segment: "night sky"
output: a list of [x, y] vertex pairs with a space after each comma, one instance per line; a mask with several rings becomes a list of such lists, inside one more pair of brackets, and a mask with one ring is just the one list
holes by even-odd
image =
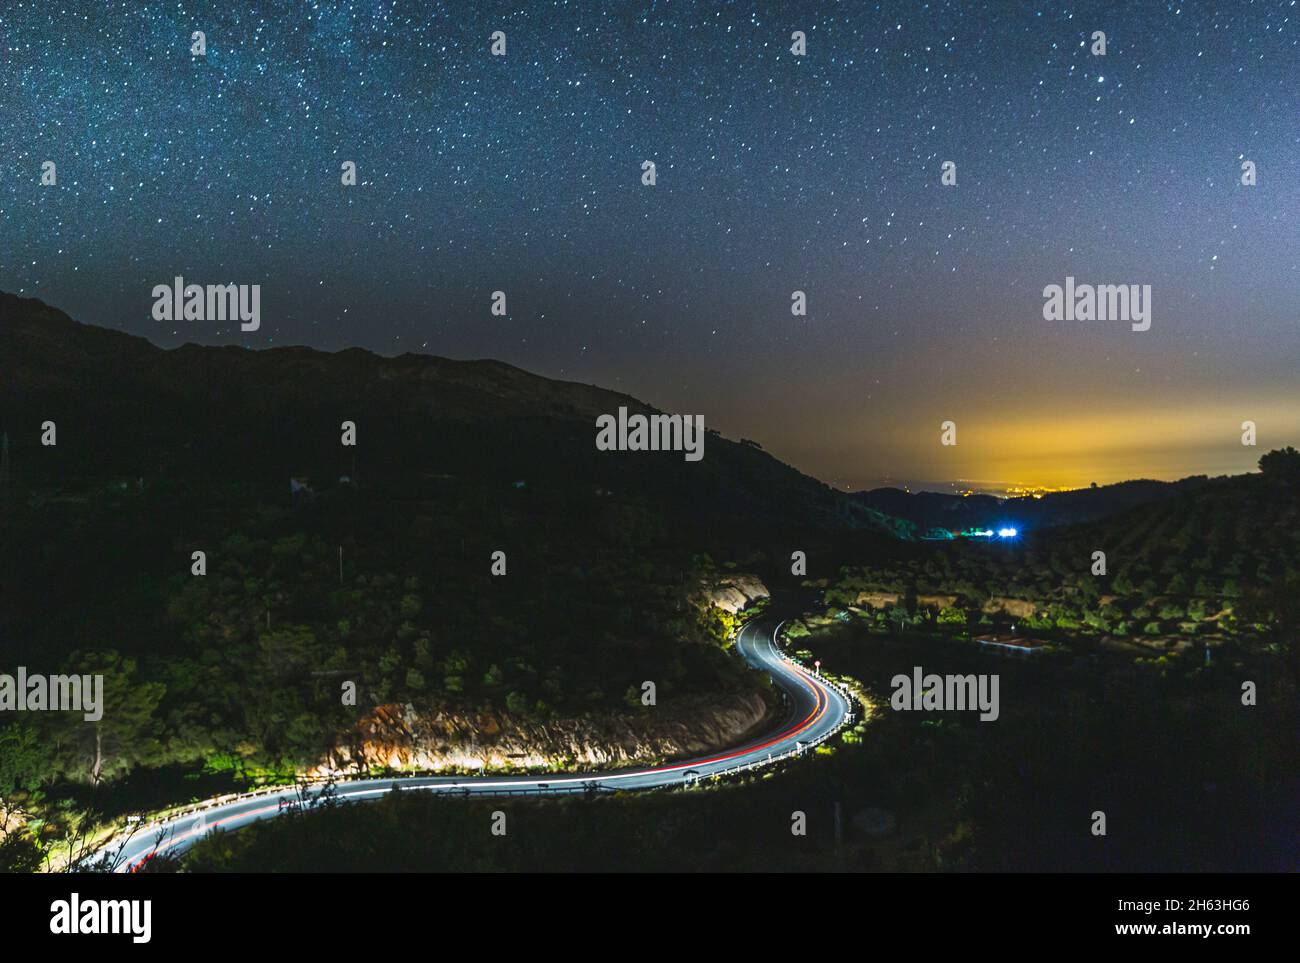
[[[501, 359], [551, 377], [602, 384], [748, 439], [833, 485], [854, 488], [906, 481], [1063, 485], [1250, 470], [1264, 449], [1300, 442], [1300, 9], [1294, 0], [1188, 4], [910, 3], [278, 3], [4, 2], [0, 10], [0, 289], [38, 297], [82, 320], [142, 335], [157, 343], [292, 344]], [[236, 323], [153, 321], [151, 289], [179, 274], [189, 282], [262, 284], [262, 329], [241, 334]], [[1042, 289], [1070, 275], [1080, 282], [1152, 285], [1152, 329], [1134, 333], [1125, 321], [1044, 321]], [[1240, 423], [1259, 424], [1259, 448], [1241, 446]], [[791, 316], [791, 291], [807, 291], [808, 317]], [[490, 315], [491, 291], [507, 292], [509, 316]], [[958, 423], [958, 446], [938, 444], [943, 420]], [[1241, 186], [1242, 159], [1257, 163], [1258, 186]], [[340, 164], [357, 162], [359, 185], [341, 186]], [[507, 34], [506, 57], [489, 55], [493, 30]], [[40, 185], [42, 161], [57, 163], [57, 186]], [[190, 55], [192, 31], [206, 32], [207, 56]], [[939, 184], [943, 161], [957, 163], [957, 186]], [[1106, 31], [1106, 56], [1089, 53], [1092, 31]], [[642, 161], [657, 163], [657, 185], [641, 185]], [[790, 53], [794, 30], [806, 32], [807, 56]]]

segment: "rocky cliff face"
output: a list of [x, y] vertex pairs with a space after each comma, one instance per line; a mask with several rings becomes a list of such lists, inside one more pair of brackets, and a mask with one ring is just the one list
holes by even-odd
[[703, 602], [724, 610], [733, 615], [757, 599], [769, 597], [770, 593], [764, 584], [757, 576], [744, 574], [729, 574], [710, 580], [701, 586], [700, 593]]
[[[379, 705], [339, 739], [333, 751], [309, 773], [316, 776], [378, 768], [424, 771], [525, 768], [583, 769], [616, 767], [690, 757], [733, 746], [763, 730], [775, 708], [775, 697], [756, 691], [707, 695], [684, 702], [574, 718], [539, 721], [496, 710], [462, 713], [420, 709], [411, 703]], [[760, 579], [751, 574], [726, 574], [700, 585], [698, 603], [735, 613], [770, 593]]]
[[496, 768], [606, 768], [688, 757], [735, 745], [763, 728], [773, 707], [763, 695], [752, 692], [701, 699], [681, 707], [648, 707], [618, 715], [612, 714], [541, 722], [521, 718], [504, 711], [487, 711], [470, 714], [423, 712], [410, 703], [381, 705], [366, 716], [310, 774], [320, 776], [374, 767], [426, 771]]

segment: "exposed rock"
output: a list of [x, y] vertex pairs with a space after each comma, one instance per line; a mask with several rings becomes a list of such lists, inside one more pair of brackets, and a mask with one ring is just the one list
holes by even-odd
[[318, 776], [373, 767], [424, 771], [495, 768], [606, 768], [701, 754], [735, 745], [764, 727], [772, 708], [759, 692], [701, 698], [677, 707], [545, 721], [537, 721], [494, 710], [468, 714], [419, 711], [413, 704], [386, 704], [371, 711], [310, 774]]
[[863, 591], [858, 593], [856, 601], [858, 605], [866, 605], [876, 608], [884, 608], [894, 605], [900, 598], [899, 592]]
[[[321, 775], [375, 768], [422, 771], [529, 768], [608, 768], [697, 755], [732, 746], [764, 728], [773, 707], [759, 690], [718, 696], [701, 696], [690, 701], [622, 714], [608, 713], [542, 721], [495, 710], [466, 713], [421, 710], [412, 704], [387, 704], [375, 708], [339, 740], [334, 750], [309, 774]], [[734, 615], [770, 592], [756, 575], [729, 573], [702, 582], [695, 599], [703, 607], [714, 606]]]
[[701, 594], [703, 601], [733, 614], [743, 609], [757, 599], [769, 597], [770, 593], [762, 581], [757, 576], [746, 574], [728, 574], [709, 581], [701, 586]]
[[1018, 618], [1027, 618], [1033, 615], [1037, 608], [1036, 603], [1026, 600], [997, 596], [993, 596], [986, 601], [982, 608], [983, 612], [991, 614], [999, 612], [1003, 612]]
[[958, 598], [956, 595], [934, 595], [917, 595], [917, 604], [918, 608], [929, 608], [937, 610], [954, 606], [956, 605]]
[[17, 805], [12, 805], [0, 797], [0, 841], [9, 835], [21, 831], [26, 827], [28, 820], [27, 814]]

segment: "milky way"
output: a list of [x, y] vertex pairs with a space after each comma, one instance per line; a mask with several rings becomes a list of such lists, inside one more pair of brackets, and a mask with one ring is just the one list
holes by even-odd
[[[1283, 2], [1196, 4], [639, 3], [61, 4], [10, 2], [0, 8], [0, 151], [0, 288], [42, 298], [79, 319], [174, 343], [298, 344], [502, 359], [551, 376], [607, 385], [752, 439], [831, 483], [853, 487], [901, 477], [1071, 481], [1248, 469], [1259, 454], [1239, 445], [1239, 422], [1256, 419], [1264, 447], [1300, 439], [1300, 6]], [[262, 327], [152, 320], [150, 289], [179, 275], [194, 281], [262, 284]], [[1153, 286], [1153, 326], [1043, 320], [1042, 289], [1067, 278]], [[938, 447], [939, 422], [952, 418], [968, 429], [951, 452]], [[489, 313], [494, 290], [507, 292], [507, 316]], [[794, 290], [807, 292], [807, 316], [790, 314]], [[1258, 185], [1240, 184], [1243, 160], [1257, 164]], [[357, 186], [340, 183], [343, 162], [357, 163]], [[492, 56], [490, 34], [505, 32], [506, 56]], [[56, 162], [57, 185], [40, 184], [45, 160]], [[191, 54], [192, 32], [204, 31], [206, 55]], [[956, 186], [939, 183], [947, 160], [956, 164]], [[1096, 30], [1108, 37], [1104, 57], [1089, 49]], [[806, 35], [807, 55], [791, 53], [793, 32]], [[657, 165], [654, 187], [641, 183], [645, 160]]]

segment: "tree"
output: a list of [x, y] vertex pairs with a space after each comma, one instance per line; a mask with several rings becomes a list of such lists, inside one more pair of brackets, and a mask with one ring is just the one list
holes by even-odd
[[1261, 457], [1258, 464], [1261, 472], [1267, 477], [1287, 482], [1300, 483], [1300, 453], [1294, 447], [1288, 446], [1284, 448], [1271, 451]]
[[6, 839], [12, 829], [11, 822], [21, 823], [23, 812], [16, 797], [20, 794], [26, 796], [37, 790], [48, 763], [48, 754], [34, 729], [22, 723], [12, 723], [0, 730], [0, 840]]
[[954, 606], [948, 606], [941, 609], [937, 620], [939, 626], [960, 628], [965, 627], [967, 619], [966, 612], [961, 608]]
[[68, 778], [88, 780], [94, 783], [123, 775], [138, 764], [150, 765], [159, 762], [162, 754], [159, 736], [162, 727], [154, 714], [166, 689], [162, 683], [139, 681], [136, 677], [137, 665], [134, 659], [125, 658], [114, 652], [88, 654], [82, 658], [73, 657], [74, 673], [103, 677], [102, 717], [96, 722], [85, 721], [81, 712], [47, 713], [48, 724], [54, 731], [53, 743], [57, 748], [57, 766]]
[[38, 844], [26, 833], [14, 832], [0, 837], [0, 873], [33, 873], [39, 870], [43, 858], [43, 854]]
[[1246, 593], [1236, 608], [1237, 615], [1245, 621], [1259, 623], [1267, 626], [1275, 633], [1278, 640], [1284, 648], [1294, 684], [1300, 687], [1300, 641], [1296, 640], [1300, 632], [1300, 576], [1293, 575], [1284, 581], [1279, 581]]

